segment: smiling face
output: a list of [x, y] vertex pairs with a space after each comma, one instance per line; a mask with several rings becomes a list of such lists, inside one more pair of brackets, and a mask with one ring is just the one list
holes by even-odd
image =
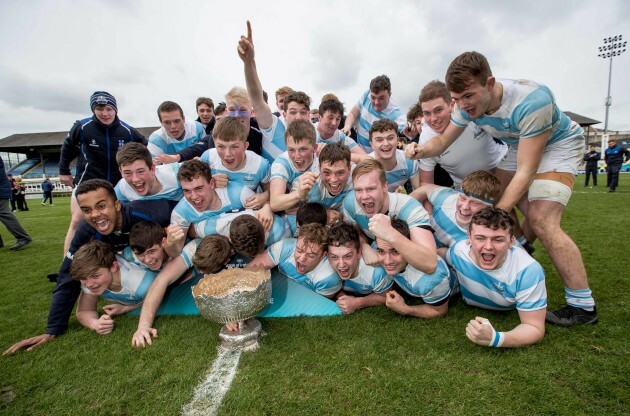
[[283, 114], [288, 125], [297, 120], [308, 121], [310, 124], [310, 112], [308, 108], [303, 104], [293, 101], [288, 103], [286, 109]]
[[332, 164], [327, 161], [320, 164], [320, 174], [323, 183], [328, 192], [333, 196], [337, 195], [344, 190], [345, 187], [351, 172], [349, 164], [344, 161], [338, 161]]
[[206, 125], [209, 124], [212, 119], [213, 115], [214, 117], [214, 112], [212, 108], [208, 105], [204, 103], [201, 103], [197, 108], [197, 113], [202, 123]]
[[[139, 253], [134, 250], [134, 253], [140, 262], [141, 262], [146, 266], [153, 271], [159, 271], [167, 257], [163, 249], [161, 244], [155, 244], [147, 249], [145, 252]], [[165, 238], [162, 242], [165, 243]]]
[[464, 194], [460, 193], [457, 200], [456, 205], [456, 210], [455, 214], [457, 223], [461, 228], [467, 229], [474, 214], [486, 207], [492, 205], [476, 198], [471, 197]]
[[178, 139], [184, 134], [185, 130], [185, 118], [178, 109], [173, 111], [165, 112], [160, 112], [160, 120], [161, 124], [166, 131], [169, 137], [174, 139]]
[[122, 223], [121, 206], [120, 201], [116, 200], [103, 187], [96, 190], [77, 195], [77, 202], [87, 223], [98, 231], [101, 235], [110, 235], [114, 230], [119, 230]]
[[317, 128], [323, 140], [331, 138], [338, 128], [340, 124], [341, 120], [341, 115], [339, 112], [335, 112], [327, 110], [320, 118]]
[[243, 168], [246, 163], [246, 153], [249, 143], [241, 140], [235, 140], [227, 141], [217, 137], [214, 140], [217, 152], [224, 166], [231, 171], [237, 171]]
[[397, 250], [387, 242], [377, 237], [376, 241], [378, 258], [381, 265], [389, 276], [394, 276], [405, 270], [408, 264]]
[[119, 168], [120, 171], [123, 178], [134, 190], [138, 195], [143, 196], [153, 195], [159, 191], [160, 185], [155, 174], [155, 165], [148, 166], [144, 160], [139, 159], [129, 164], [125, 165]]
[[89, 290], [90, 293], [96, 296], [103, 294], [107, 289], [109, 289], [113, 282], [113, 273], [118, 270], [118, 263], [115, 261], [111, 268], [107, 268], [103, 267], [99, 268], [92, 274], [85, 279], [81, 279], [81, 285]]
[[191, 204], [196, 211], [201, 212], [210, 210], [213, 204], [215, 196], [214, 187], [214, 180], [207, 181], [203, 176], [199, 176], [190, 181], [182, 180], [180, 181], [183, 191], [185, 199]]
[[388, 202], [388, 196], [387, 183], [382, 183], [379, 177], [379, 172], [373, 171], [357, 177], [353, 180], [356, 201], [361, 205], [361, 207], [369, 219], [376, 213], [382, 213], [386, 202]]
[[328, 250], [328, 258], [331, 265], [342, 280], [348, 280], [356, 276], [360, 263], [361, 254], [360, 249], [358, 251], [353, 244], [349, 243], [349, 244], [338, 246], [329, 245]]
[[396, 130], [389, 130], [381, 132], [376, 131], [372, 132], [370, 142], [375, 153], [376, 159], [381, 160], [389, 160], [395, 157], [398, 143], [398, 135]]
[[490, 111], [492, 99], [491, 91], [494, 84], [494, 77], [489, 77], [486, 85], [482, 85], [477, 81], [472, 81], [470, 85], [460, 93], [451, 91], [451, 95], [456, 104], [458, 105], [459, 109], [465, 111], [470, 118], [476, 119], [481, 117]]
[[469, 233], [470, 251], [470, 255], [477, 266], [484, 270], [494, 270], [498, 268], [503, 264], [514, 241], [508, 229], [500, 229], [494, 230], [483, 225], [473, 224]]
[[296, 269], [299, 274], [307, 274], [316, 268], [325, 255], [326, 253], [321, 246], [311, 243], [307, 243], [301, 238], [299, 238], [294, 252], [294, 257], [296, 264]]
[[424, 102], [421, 103], [422, 113], [424, 119], [431, 128], [434, 131], [439, 134], [443, 133], [450, 122], [451, 108], [449, 104], [441, 97]]
[[314, 146], [306, 140], [303, 140], [298, 143], [296, 143], [291, 135], [286, 138], [287, 149], [288, 155], [291, 161], [297, 170], [304, 173], [313, 163], [315, 153]]
[[115, 119], [116, 113], [115, 109], [109, 105], [98, 105], [94, 107], [94, 113], [96, 117], [103, 125], [108, 126], [113, 123]]

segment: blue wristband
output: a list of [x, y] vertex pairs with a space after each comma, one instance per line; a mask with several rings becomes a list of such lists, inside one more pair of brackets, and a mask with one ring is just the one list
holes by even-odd
[[497, 331], [495, 331], [493, 335], [494, 335], [494, 337], [492, 341], [491, 346], [497, 348], [502, 346], [504, 339], [504, 333]]

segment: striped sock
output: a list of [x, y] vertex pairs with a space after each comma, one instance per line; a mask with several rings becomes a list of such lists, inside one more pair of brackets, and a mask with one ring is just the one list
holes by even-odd
[[591, 290], [589, 288], [585, 289], [578, 289], [580, 290], [571, 289], [565, 286], [565, 296], [567, 304], [574, 307], [581, 308], [587, 311], [593, 311], [595, 304], [592, 294]]

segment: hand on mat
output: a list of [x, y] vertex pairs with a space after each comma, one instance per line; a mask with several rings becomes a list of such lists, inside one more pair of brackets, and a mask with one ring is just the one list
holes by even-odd
[[357, 299], [353, 296], [343, 295], [338, 297], [336, 302], [343, 314], [351, 314], [357, 310]]
[[407, 305], [401, 295], [400, 295], [394, 290], [392, 290], [386, 293], [386, 306], [390, 309], [402, 315], [406, 314]]

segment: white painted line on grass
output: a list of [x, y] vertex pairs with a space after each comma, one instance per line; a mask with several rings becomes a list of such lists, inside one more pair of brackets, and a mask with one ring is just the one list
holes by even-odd
[[236, 373], [242, 351], [239, 349], [227, 350], [221, 351], [219, 348], [219, 352], [206, 378], [195, 390], [192, 401], [182, 407], [182, 414], [185, 416], [208, 415], [216, 415], [224, 396], [229, 389]]

